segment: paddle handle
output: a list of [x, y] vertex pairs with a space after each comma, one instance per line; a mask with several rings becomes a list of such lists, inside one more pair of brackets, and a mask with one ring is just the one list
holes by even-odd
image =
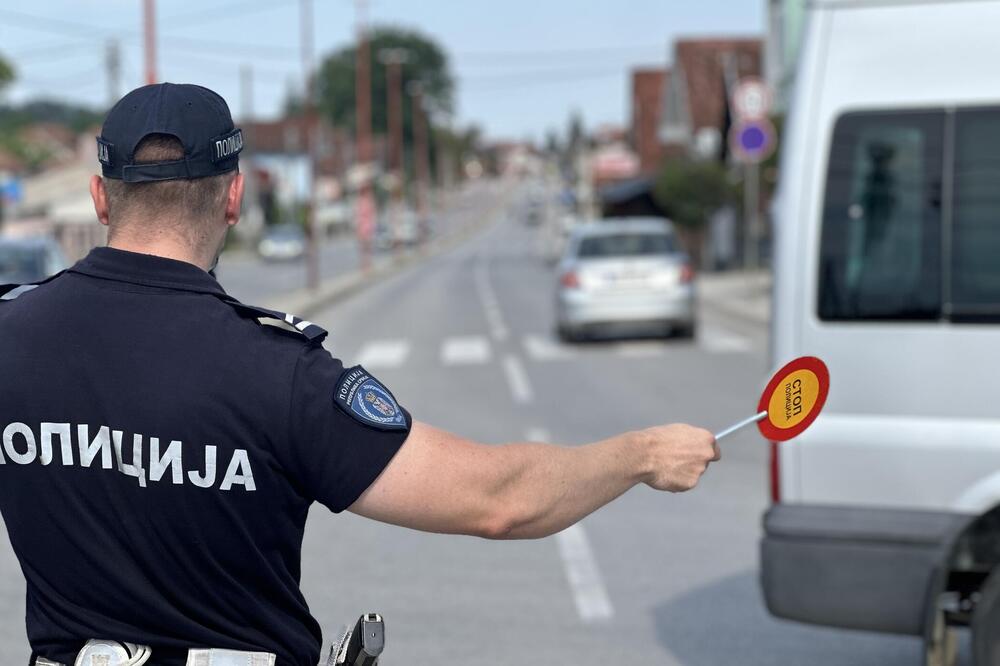
[[715, 434], [716, 441], [720, 440], [725, 437], [741, 429], [746, 426], [760, 421], [767, 417], [767, 411], [764, 410], [733, 425]]

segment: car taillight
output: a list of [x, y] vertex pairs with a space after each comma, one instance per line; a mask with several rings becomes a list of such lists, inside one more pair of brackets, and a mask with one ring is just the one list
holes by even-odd
[[573, 271], [568, 271], [561, 276], [560, 281], [561, 286], [574, 289], [580, 287], [580, 282], [577, 274]]
[[775, 504], [781, 503], [780, 476], [779, 442], [770, 441], [769, 458], [770, 492], [772, 502]]
[[681, 267], [680, 280], [683, 283], [689, 283], [693, 280], [694, 276], [694, 270], [690, 264], [685, 264]]

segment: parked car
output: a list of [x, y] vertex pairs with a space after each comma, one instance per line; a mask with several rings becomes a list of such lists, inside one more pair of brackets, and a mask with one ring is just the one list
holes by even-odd
[[1000, 665], [1000, 236], [1000, 88], [983, 83], [996, 80], [1000, 2], [847, 2], [818, 0], [812, 3], [784, 136], [776, 212], [775, 280], [772, 346], [775, 365], [805, 353], [823, 357], [833, 380], [824, 412], [807, 432], [791, 442], [771, 445], [772, 506], [765, 516], [760, 580], [768, 608], [776, 616], [816, 624], [922, 636], [930, 666], [952, 665], [954, 627], [970, 627], [974, 666]]
[[296, 224], [282, 224], [267, 228], [258, 245], [258, 253], [263, 259], [271, 261], [290, 261], [299, 259], [304, 255], [306, 248], [306, 237], [301, 226]]
[[692, 266], [686, 254], [679, 249], [672, 226], [668, 221], [655, 218], [633, 218], [577, 225], [573, 230], [558, 269], [559, 280], [556, 294], [557, 332], [562, 339], [573, 340], [598, 331], [616, 329], [670, 331], [681, 336], [692, 337], [695, 329], [695, 295]]
[[29, 237], [25, 238], [0, 238], [0, 284], [20, 284], [40, 281], [66, 268], [66, 260], [59, 246], [54, 240], [47, 237]]

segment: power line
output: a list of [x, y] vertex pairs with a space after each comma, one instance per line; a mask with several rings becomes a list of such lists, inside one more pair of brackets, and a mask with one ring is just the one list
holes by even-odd
[[[7, 25], [45, 32], [69, 35], [92, 40], [96, 36], [126, 35], [131, 42], [140, 36], [138, 31], [130, 29], [109, 30], [102, 26], [64, 19], [44, 17], [6, 9], [0, 9], [0, 16]], [[216, 40], [203, 40], [171, 35], [160, 35], [163, 47], [179, 46], [183, 49], [207, 52], [216, 52], [223, 56], [242, 57], [249, 55], [266, 58], [297, 58], [297, 53], [295, 49], [266, 44], [220, 42]]]
[[[615, 71], [591, 72], [569, 77], [564, 75], [555, 77], [538, 77], [534, 78], [526, 77], [512, 78], [508, 80], [509, 85], [503, 85], [505, 81], [499, 81], [500, 85], [485, 86], [471, 85], [464, 88], [468, 94], [475, 94], [495, 92], [503, 92], [545, 85], [549, 86], [572, 83], [578, 83], [584, 81], [622, 77], [623, 73], [619, 68]], [[486, 83], [498, 83], [493, 80]]]
[[208, 19], [226, 15], [230, 15], [234, 18], [239, 18], [264, 11], [284, 7], [291, 3], [287, 0], [282, 1], [272, 0], [239, 0], [225, 5], [169, 16], [163, 19], [164, 25], [168, 24], [172, 27], [176, 27], [196, 24]]
[[82, 51], [91, 51], [96, 48], [92, 41], [82, 42], [65, 42], [53, 43], [21, 51], [5, 54], [17, 64], [28, 62], [42, 62], [61, 59], [67, 57], [75, 56]]
[[540, 58], [555, 57], [571, 57], [606, 56], [611, 53], [648, 52], [654, 49], [660, 49], [666, 52], [666, 43], [657, 44], [612, 46], [604, 46], [568, 49], [524, 50], [482, 51], [460, 51], [452, 54], [457, 57], [472, 59], [479, 58], [492, 61], [500, 59], [527, 59], [536, 60]]

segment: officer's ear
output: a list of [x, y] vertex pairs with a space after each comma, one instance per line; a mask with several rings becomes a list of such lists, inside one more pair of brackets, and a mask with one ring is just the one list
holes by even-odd
[[225, 215], [226, 223], [230, 226], [234, 226], [239, 222], [244, 192], [244, 178], [243, 174], [237, 173], [234, 177], [230, 185], [227, 193]]
[[107, 200], [107, 192], [102, 178], [97, 175], [92, 175], [90, 182], [90, 191], [94, 205], [96, 215], [101, 224], [107, 226], [109, 223], [109, 208]]

